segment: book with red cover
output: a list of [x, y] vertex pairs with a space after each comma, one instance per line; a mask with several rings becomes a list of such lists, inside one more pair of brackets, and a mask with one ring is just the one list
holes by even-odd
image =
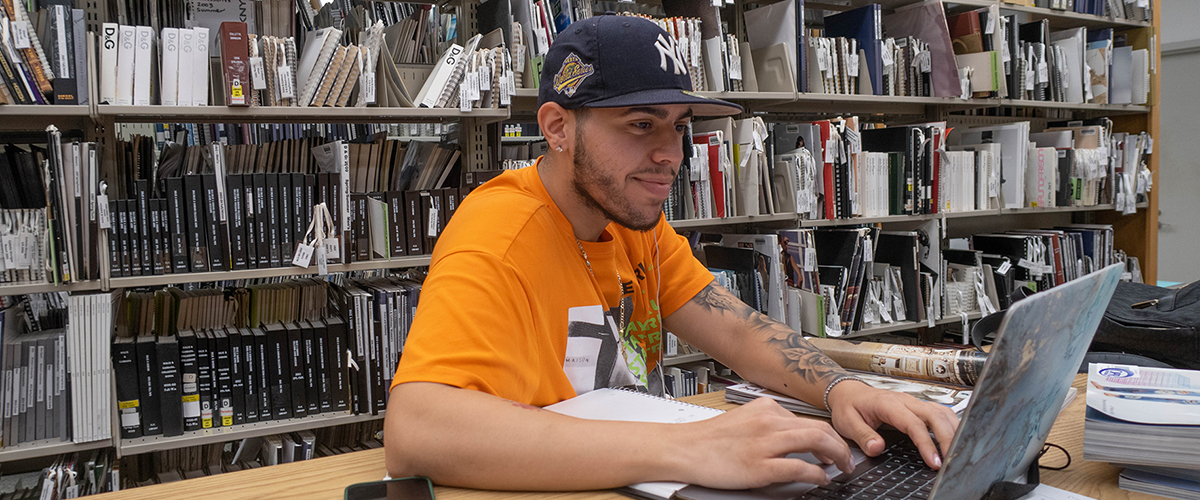
[[948, 17], [947, 21], [954, 54], [958, 55], [983, 52], [983, 35], [978, 11], [969, 11]]
[[250, 106], [248, 96], [250, 89], [250, 68], [247, 24], [243, 22], [223, 22], [219, 28], [218, 42], [221, 59], [222, 80], [226, 106]]
[[820, 130], [820, 139], [821, 149], [824, 153], [822, 158], [817, 159], [822, 165], [824, 208], [825, 218], [830, 219], [836, 218], [836, 188], [834, 176], [834, 163], [830, 161], [832, 152], [828, 150], [831, 133], [831, 122], [827, 120], [808, 122], [817, 126]]
[[708, 144], [708, 165], [713, 193], [714, 217], [726, 217], [725, 202], [725, 195], [726, 191], [724, 175], [721, 170], [721, 149], [722, 141], [721, 134], [716, 131], [693, 134], [693, 144]]

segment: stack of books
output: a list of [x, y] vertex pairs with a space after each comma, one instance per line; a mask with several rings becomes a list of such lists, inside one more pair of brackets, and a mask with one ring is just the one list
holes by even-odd
[[4, 416], [0, 421], [0, 439], [4, 447], [70, 442], [81, 443], [111, 439], [111, 398], [108, 342], [112, 321], [112, 294], [70, 295], [59, 292], [20, 296], [18, 300], [4, 300], [4, 308], [0, 313], [0, 391]]
[[117, 307], [128, 314], [118, 319], [111, 353], [123, 440], [160, 435], [168, 437], [208, 429], [341, 412], [376, 415], [384, 410], [386, 388], [397, 364], [420, 293], [420, 282], [376, 277], [349, 281], [333, 290], [327, 283], [313, 278], [244, 288], [183, 290], [168, 288], [151, 293], [132, 292], [118, 300]]
[[[1150, 134], [1113, 132], [1110, 118], [1050, 122], [1043, 132], [1033, 132], [1029, 121], [952, 130], [945, 121], [885, 127], [863, 122], [863, 117], [849, 116], [817, 121], [766, 123], [759, 117], [741, 119], [723, 118], [693, 122], [685, 140], [682, 168], [663, 207], [668, 221], [791, 213], [804, 220], [939, 214], [1005, 209], [1073, 207], [1112, 204], [1122, 213], [1134, 213], [1139, 202], [1147, 201], [1152, 182], [1144, 158], [1154, 150]], [[513, 150], [513, 159], [528, 159], [528, 155]]]
[[1104, 461], [1126, 467], [1119, 478], [1119, 486], [1123, 489], [1182, 499], [1200, 499], [1200, 389], [1200, 371], [1152, 368], [1124, 365], [1091, 364], [1089, 370], [1087, 392], [1087, 410], [1084, 431], [1083, 455], [1085, 460]]
[[0, 104], [34, 104], [81, 105], [88, 104], [87, 46], [84, 9], [71, 9], [70, 4], [47, 5], [35, 12], [29, 12], [23, 2], [7, 3], [0, 13], [0, 18], [6, 27], [0, 41]]

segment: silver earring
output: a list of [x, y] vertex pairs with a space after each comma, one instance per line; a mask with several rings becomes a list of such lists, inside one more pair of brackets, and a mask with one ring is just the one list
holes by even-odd
[[561, 146], [557, 146], [559, 147], [556, 147], [556, 151], [561, 153], [562, 151], [563, 153], [563, 148]]

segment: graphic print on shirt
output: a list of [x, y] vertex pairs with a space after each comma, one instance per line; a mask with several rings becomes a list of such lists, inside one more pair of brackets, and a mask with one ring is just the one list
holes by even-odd
[[[652, 384], [647, 373], [646, 354], [641, 345], [617, 334], [617, 323], [613, 320], [620, 310], [619, 306], [605, 312], [600, 305], [572, 307], [568, 311], [568, 335], [565, 359], [563, 369], [577, 394], [582, 394], [599, 388], [633, 387], [643, 391], [649, 390]], [[625, 295], [626, 315], [632, 315], [632, 298]]]

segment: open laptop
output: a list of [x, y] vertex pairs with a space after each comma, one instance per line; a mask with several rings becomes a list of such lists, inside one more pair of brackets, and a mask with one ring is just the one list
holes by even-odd
[[[862, 459], [852, 473], [839, 475], [828, 485], [820, 487], [801, 483], [779, 484], [757, 489], [736, 491], [687, 486], [674, 495], [685, 500], [743, 500], [748, 498], [774, 500], [847, 500], [851, 499], [938, 500], [980, 500], [996, 482], [1022, 482], [1043, 446], [1120, 277], [1123, 265], [1115, 264], [1071, 282], [1034, 295], [1014, 304], [1003, 317], [996, 339], [940, 471], [928, 469], [908, 439], [884, 435], [891, 446], [882, 456]], [[811, 454], [789, 455], [819, 464]], [[832, 465], [826, 470], [838, 474]]]

